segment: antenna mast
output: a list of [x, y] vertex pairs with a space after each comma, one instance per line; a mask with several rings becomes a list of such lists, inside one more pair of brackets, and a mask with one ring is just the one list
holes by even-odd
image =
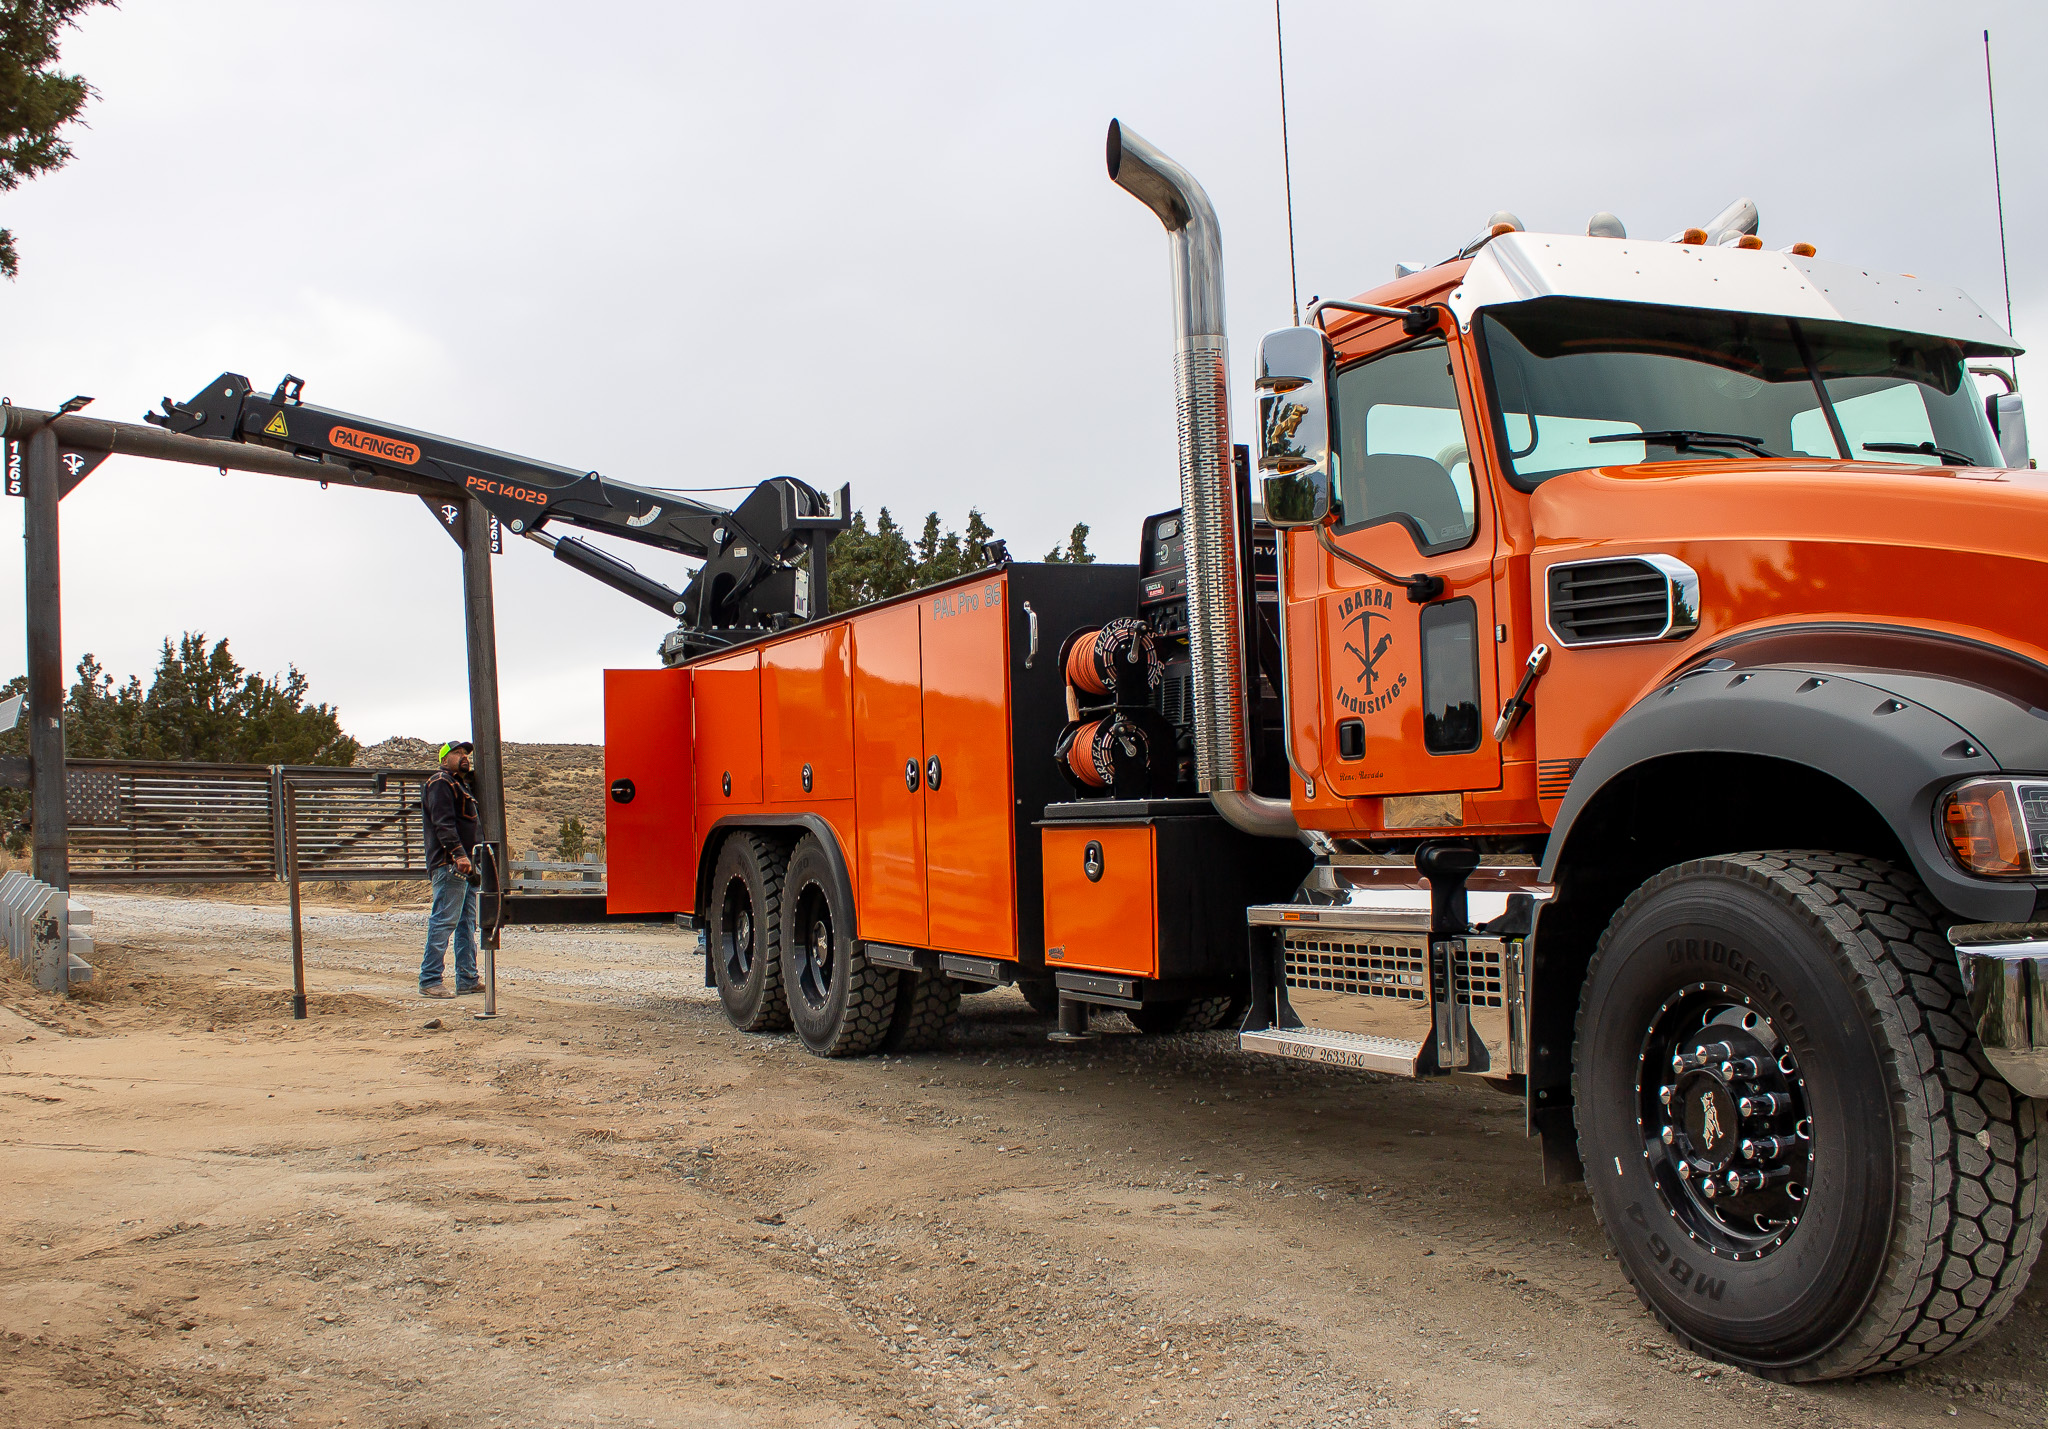
[[1291, 157], [1289, 149], [1284, 64], [1284, 42], [1281, 18], [1281, 0], [1275, 0], [1276, 56], [1278, 63], [1280, 107], [1283, 151], [1283, 172], [1285, 184], [1292, 311], [1294, 325], [1300, 326], [1300, 311], [1291, 182]]
[[[2013, 332], [2013, 319], [2008, 254], [2002, 196], [2002, 178], [2000, 170], [1990, 36], [1987, 28], [1983, 33], [1986, 66], [1987, 100], [1994, 167], [1994, 190], [1996, 195], [2002, 276], [2004, 285], [2008, 334]], [[2014, 357], [2011, 364], [2016, 382], [2017, 363]]]

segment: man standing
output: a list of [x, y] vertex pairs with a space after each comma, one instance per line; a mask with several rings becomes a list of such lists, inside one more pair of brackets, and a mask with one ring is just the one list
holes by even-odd
[[[426, 944], [420, 975], [420, 994], [441, 998], [482, 992], [477, 966], [479, 899], [470, 852], [479, 842], [479, 806], [470, 787], [471, 742], [452, 741], [439, 746], [439, 769], [423, 788], [422, 803], [433, 895]], [[443, 980], [444, 954], [452, 932], [458, 985], [451, 994]]]

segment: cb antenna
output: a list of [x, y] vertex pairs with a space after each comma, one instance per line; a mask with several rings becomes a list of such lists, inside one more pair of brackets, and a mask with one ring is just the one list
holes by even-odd
[[[1990, 35], [1987, 28], [1983, 33], [1986, 69], [1987, 101], [1994, 168], [1994, 189], [1996, 197], [2002, 273], [2004, 287], [2008, 334], [2012, 333], [2013, 321], [2008, 254], [2002, 196], [2002, 177], [2000, 171]], [[2009, 359], [2016, 384], [2017, 378], [2017, 360]]]
[[1289, 255], [1291, 300], [1294, 326], [1300, 326], [1300, 311], [1291, 182], [1291, 158], [1289, 150], [1284, 61], [1284, 42], [1281, 12], [1281, 0], [1275, 0], [1276, 56], [1278, 63], [1279, 91]]

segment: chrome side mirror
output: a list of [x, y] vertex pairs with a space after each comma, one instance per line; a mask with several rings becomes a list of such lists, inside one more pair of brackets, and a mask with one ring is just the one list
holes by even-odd
[[1329, 478], [1320, 471], [1302, 470], [1290, 473], [1265, 475], [1262, 479], [1262, 501], [1267, 521], [1277, 529], [1315, 526], [1330, 519], [1332, 508]]
[[2004, 393], [1995, 393], [1984, 398], [1985, 413], [1999, 448], [2002, 462], [2006, 469], [2027, 469], [2030, 463], [2023, 399], [2010, 372], [1994, 366], [1971, 366], [1968, 372], [1977, 377], [1997, 378], [2004, 388]]
[[1295, 327], [1272, 332], [1261, 342], [1258, 380], [1262, 495], [1268, 521], [1279, 528], [1315, 525], [1330, 518], [1334, 507], [1330, 477], [1329, 343], [1323, 333], [1315, 327]]
[[2009, 469], [2023, 469], [2029, 467], [2029, 450], [2023, 398], [2018, 391], [1992, 396], [1987, 401], [1994, 430], [2005, 466]]

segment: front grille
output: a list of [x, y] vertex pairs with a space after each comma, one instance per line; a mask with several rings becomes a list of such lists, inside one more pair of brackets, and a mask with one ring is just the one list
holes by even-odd
[[1555, 565], [1547, 573], [1551, 632], [1566, 646], [1661, 638], [1673, 625], [1672, 585], [1670, 579], [1649, 562], [1634, 558]]
[[1480, 1007], [1500, 1007], [1505, 1005], [1503, 950], [1499, 943], [1485, 942], [1473, 947], [1454, 943], [1454, 998], [1457, 1003]]
[[1291, 935], [1284, 942], [1287, 987], [1308, 990], [1336, 992], [1422, 1004], [1428, 1000], [1427, 953], [1419, 938], [1412, 945], [1313, 939]]

